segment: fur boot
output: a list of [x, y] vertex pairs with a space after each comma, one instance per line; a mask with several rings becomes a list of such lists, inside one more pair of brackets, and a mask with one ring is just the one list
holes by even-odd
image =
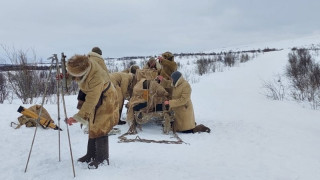
[[82, 157], [78, 159], [78, 161], [84, 163], [82, 162], [86, 162], [88, 163], [92, 161], [94, 159], [95, 155], [95, 149], [96, 151], [95, 143], [95, 139], [90, 139], [89, 137], [88, 141], [87, 150], [87, 154]]
[[211, 129], [202, 124], [199, 124], [201, 125], [197, 125], [193, 130], [193, 133], [196, 133], [199, 132], [197, 133], [204, 132], [210, 133], [211, 130], [209, 130]]
[[89, 162], [88, 168], [91, 169], [97, 169], [100, 164], [104, 162], [106, 159], [109, 166], [109, 149], [108, 144], [109, 146], [108, 139], [108, 135], [102, 137], [96, 138], [95, 146], [96, 146], [95, 156], [94, 160], [90, 163]]

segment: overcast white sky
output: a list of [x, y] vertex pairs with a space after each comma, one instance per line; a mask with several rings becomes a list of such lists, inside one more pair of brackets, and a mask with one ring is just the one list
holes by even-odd
[[46, 58], [55, 53], [65, 52], [68, 57], [74, 54], [85, 54], [90, 51], [93, 46], [98, 46], [102, 49], [104, 57], [117, 57], [141, 55], [158, 55], [165, 51], [169, 51], [177, 53], [184, 52], [201, 52], [223, 47], [292, 38], [320, 33], [320, 0], [314, 0], [194, 0], [56, 0], [52, 1], [40, 0], [1, 0], [0, 7], [0, 44], [18, 49], [34, 49], [38, 57]]

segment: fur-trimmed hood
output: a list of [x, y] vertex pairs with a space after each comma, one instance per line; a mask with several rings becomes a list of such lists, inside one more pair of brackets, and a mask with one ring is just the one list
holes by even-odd
[[99, 54], [95, 52], [89, 52], [88, 55], [88, 57], [92, 56], [93, 57], [98, 57], [102, 59], [104, 58]]
[[161, 55], [161, 56], [166, 59], [170, 61], [174, 61], [174, 55], [170, 52], [166, 52]]
[[[155, 61], [155, 69], [159, 71], [161, 70], [162, 66], [158, 61]], [[152, 69], [154, 68], [150, 68], [149, 64], [147, 63], [146, 63], [143, 68], [146, 69]]]
[[88, 56], [82, 55], [73, 55], [68, 61], [66, 65], [66, 70], [67, 68], [68, 73], [75, 77], [79, 77], [83, 76], [88, 72], [89, 72], [91, 65], [89, 61], [89, 60]]

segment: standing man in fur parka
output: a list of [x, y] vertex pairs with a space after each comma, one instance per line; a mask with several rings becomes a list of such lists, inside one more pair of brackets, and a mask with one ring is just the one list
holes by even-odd
[[85, 162], [89, 163], [88, 168], [97, 168], [106, 159], [109, 165], [108, 134], [113, 127], [118, 124], [119, 116], [119, 107], [117, 93], [112, 83], [108, 72], [95, 60], [91, 56], [79, 55], [73, 55], [67, 63], [67, 69], [70, 74], [75, 77], [81, 91], [86, 94], [85, 100], [78, 113], [66, 120], [69, 125], [71, 125], [76, 122], [89, 125], [89, 136], [86, 155], [78, 159], [79, 162]]
[[[107, 76], [109, 76], [109, 72], [102, 56], [102, 50], [98, 47], [93, 47], [91, 51], [91, 52], [88, 53], [88, 57], [93, 60], [97, 62], [101, 67], [103, 70], [107, 72]], [[84, 93], [80, 90], [79, 89], [78, 98], [77, 96], [78, 101], [77, 108], [80, 109], [84, 101], [86, 94]], [[109, 77], [108, 77], [106, 78], [111, 78]]]
[[109, 73], [109, 72], [105, 63], [102, 56], [102, 52], [100, 48], [98, 47], [93, 47], [91, 52], [88, 53], [88, 57], [91, 59], [96, 61], [105, 71]]
[[118, 125], [121, 125], [126, 124], [126, 121], [122, 121], [121, 119], [122, 111], [124, 103], [124, 100], [129, 100], [132, 94], [133, 88], [134, 79], [134, 75], [132, 73], [118, 72], [113, 72], [115, 73], [110, 73], [110, 77], [112, 82], [116, 89], [118, 94], [119, 106], [119, 120]]
[[170, 75], [175, 71], [177, 70], [177, 65], [175, 61], [174, 60], [174, 55], [170, 52], [165, 52], [160, 56], [158, 57], [159, 61], [162, 66], [160, 73], [161, 74], [159, 75], [168, 80], [170, 79]]
[[[170, 80], [170, 77], [173, 72], [177, 70], [177, 65], [175, 61], [174, 60], [174, 55], [170, 52], [164, 52], [159, 58], [158, 56], [159, 61], [162, 66], [162, 68], [160, 72], [160, 77], [161, 77], [167, 80]], [[169, 94], [169, 99], [171, 99], [172, 93], [172, 87], [170, 86], [163, 86], [165, 89]]]
[[168, 81], [164, 79], [160, 80], [165, 84], [170, 85], [173, 87], [172, 96], [171, 100], [164, 101], [164, 105], [169, 106], [170, 109], [174, 111], [175, 121], [174, 119], [173, 126], [173, 130], [178, 132], [187, 133], [206, 132], [210, 133], [210, 129], [207, 127], [201, 124], [196, 126], [194, 113], [193, 106], [191, 99], [191, 94], [192, 90], [190, 84], [184, 79], [182, 75], [179, 71], [176, 71], [171, 74], [171, 79], [172, 80], [165, 83], [163, 82]]

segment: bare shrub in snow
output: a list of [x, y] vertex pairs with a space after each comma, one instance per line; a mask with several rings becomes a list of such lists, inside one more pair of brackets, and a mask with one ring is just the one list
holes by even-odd
[[306, 94], [308, 94], [307, 89], [308, 91], [309, 78], [309, 74], [314, 65], [314, 62], [308, 50], [304, 49], [297, 49], [296, 51], [292, 51], [288, 56], [289, 56], [289, 63], [286, 67], [286, 75], [290, 81], [292, 86], [297, 92], [295, 96], [293, 96], [296, 100], [300, 100], [302, 101], [306, 99], [308, 95]]
[[249, 56], [246, 52], [245, 54], [241, 54], [240, 59], [240, 63], [244, 63], [250, 60]]
[[198, 72], [200, 76], [204, 74], [208, 73], [208, 71], [212, 68], [210, 67], [214, 66], [215, 62], [213, 59], [207, 58], [202, 58], [196, 61], [197, 67]]
[[12, 96], [14, 96], [12, 91], [8, 91], [8, 94], [6, 99], [10, 105], [11, 104], [12, 104], [14, 97]]
[[301, 101], [307, 101], [311, 104], [312, 108], [317, 109], [320, 103], [320, 96], [319, 98], [320, 90], [320, 65], [314, 61], [308, 49], [294, 49], [289, 55], [289, 63], [286, 68], [286, 74], [290, 82], [291, 88], [292, 88], [291, 92], [291, 96], [296, 100]]
[[308, 95], [308, 100], [311, 104], [312, 108], [317, 109], [318, 105], [319, 107], [320, 100], [319, 96], [320, 92], [320, 68], [319, 64], [314, 64], [310, 70], [309, 76], [308, 87], [308, 91], [307, 89]]
[[266, 97], [275, 100], [283, 100], [285, 97], [285, 87], [283, 83], [282, 82], [281, 77], [279, 74], [277, 78], [272, 80], [273, 81], [264, 81], [263, 84], [263, 88], [265, 91], [264, 93]]
[[[52, 73], [51, 76], [48, 82], [49, 71], [45, 70], [37, 70], [39, 71], [34, 70], [33, 73], [34, 75], [33, 80], [32, 78], [34, 84], [37, 85], [37, 91], [36, 97], [38, 97], [44, 95], [45, 91], [45, 87], [48, 86], [47, 89], [46, 95], [56, 94], [57, 90], [56, 89], [56, 82], [57, 84], [56, 77], [56, 73]], [[55, 68], [54, 66], [53, 68]]]
[[222, 58], [222, 56], [221, 55], [218, 55], [214, 56], [214, 59], [215, 63], [213, 67], [212, 66], [212, 71], [215, 72], [223, 72], [224, 68], [224, 64]]
[[[6, 52], [7, 57], [11, 62], [12, 64], [19, 65], [19, 70], [14, 72], [9, 72], [7, 73], [8, 81], [11, 86], [14, 93], [23, 103], [24, 104], [28, 104], [26, 103], [32, 104], [34, 98], [37, 96], [38, 92], [37, 92], [40, 87], [40, 85], [36, 83], [40, 81], [37, 80], [38, 77], [33, 68], [36, 66], [36, 57], [34, 52], [33, 54], [33, 58], [29, 58], [27, 55], [27, 52], [21, 50], [17, 52], [14, 48], [11, 52], [9, 49], [5, 49], [5, 54]], [[32, 62], [32, 63], [28, 63], [33, 65], [34, 66], [29, 66], [27, 62]]]
[[224, 57], [224, 61], [225, 65], [230, 67], [234, 66], [234, 65], [236, 61], [236, 55], [233, 53], [232, 52], [228, 52]]

